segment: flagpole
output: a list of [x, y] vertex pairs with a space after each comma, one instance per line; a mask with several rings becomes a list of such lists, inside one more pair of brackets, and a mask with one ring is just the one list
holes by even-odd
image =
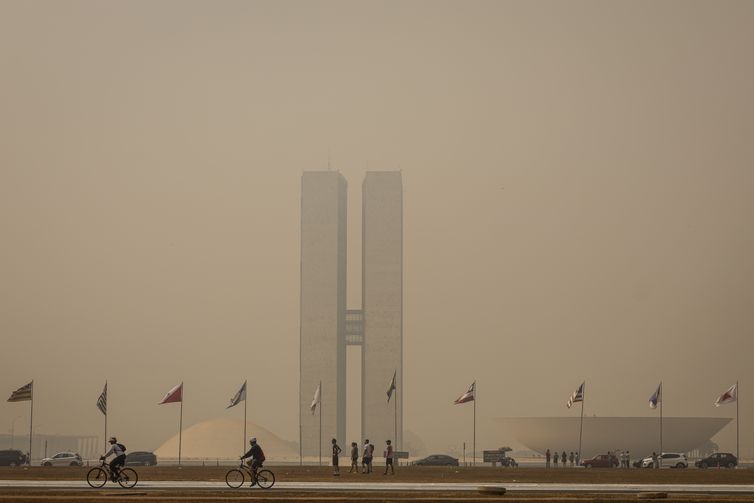
[[322, 466], [322, 406], [323, 402], [322, 397], [323, 396], [322, 391], [322, 382], [320, 379], [319, 386], [320, 393], [319, 410], [319, 465]]
[[[107, 451], [106, 447], [107, 443], [107, 419], [108, 411], [107, 402], [106, 402], [105, 406], [104, 419], [104, 444], [105, 452]], [[107, 394], [108, 385], [107, 387], [107, 380], [106, 382], [105, 389]], [[105, 400], [107, 401], [107, 395], [105, 395]]]
[[472, 459], [472, 466], [475, 466], [476, 456], [476, 447], [475, 449], [476, 441], [476, 413], [477, 393], [478, 389], [477, 389], [476, 380], [474, 383], [474, 393], [473, 418], [473, 443], [472, 450], [473, 448]]
[[663, 406], [664, 398], [663, 396], [664, 392], [662, 388], [662, 380], [660, 383], [660, 391], [659, 395], [660, 407], [660, 454], [659, 452], [660, 460], [659, 464], [662, 468], [663, 436]]
[[178, 462], [179, 468], [181, 465], [182, 440], [182, 415], [184, 395], [183, 384], [181, 386], [181, 400], [179, 422], [179, 443], [178, 458]]
[[27, 465], [31, 465], [32, 449], [32, 443], [33, 421], [33, 414], [34, 392], [34, 384], [33, 386], [34, 381], [32, 379], [32, 386], [30, 410], [30, 422], [29, 445], [29, 453], [27, 461]]
[[[244, 415], [243, 436], [243, 441], [242, 445], [243, 449], [241, 450], [245, 450], [247, 434], [247, 401], [248, 391], [246, 391], [247, 395], [244, 399]], [[246, 383], [245, 382], [244, 387], [246, 387]]]
[[737, 460], [741, 459], [738, 454], [738, 397], [742, 394], [740, 393], [739, 392], [738, 385], [738, 381], [736, 381], [736, 460]]
[[[394, 412], [394, 436], [395, 448], [397, 451], [399, 447], [398, 444], [397, 429], [398, 431], [397, 414], [397, 407], [398, 399], [397, 392], [398, 394], [397, 388], [397, 384], [395, 389], [393, 391], [395, 395]], [[393, 376], [397, 375], [397, 371], [395, 371]]]
[[585, 403], [585, 381], [584, 383], [584, 387], [582, 391], [582, 398], [581, 402], [582, 404], [581, 409], [580, 422], [579, 445], [579, 455], [580, 459], [583, 459], [582, 445], [583, 429], [584, 401]]

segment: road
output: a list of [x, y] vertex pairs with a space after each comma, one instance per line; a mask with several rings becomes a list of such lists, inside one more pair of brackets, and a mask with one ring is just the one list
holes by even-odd
[[[276, 483], [272, 490], [284, 490], [300, 492], [335, 491], [360, 492], [380, 491], [413, 492], [467, 492], [478, 491], [480, 487], [505, 487], [507, 491], [519, 493], [542, 493], [547, 492], [570, 493], [630, 493], [653, 492], [711, 494], [754, 494], [754, 484], [595, 484], [573, 483], [521, 483], [509, 482], [497, 484], [460, 482], [456, 483], [380, 483], [358, 482], [281, 482]], [[0, 480], [0, 492], [4, 489], [37, 489], [74, 490], [89, 489], [85, 481], [59, 480]], [[137, 484], [136, 489], [213, 490], [229, 489], [224, 482], [214, 481], [144, 481]], [[109, 484], [105, 487], [116, 488]]]

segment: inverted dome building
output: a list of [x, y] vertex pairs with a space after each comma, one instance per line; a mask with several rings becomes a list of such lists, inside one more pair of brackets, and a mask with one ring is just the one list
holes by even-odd
[[[243, 421], [239, 419], [219, 418], [201, 422], [184, 429], [182, 435], [182, 458], [207, 459], [226, 459], [237, 458], [244, 453], [243, 448], [248, 449], [248, 439], [243, 444]], [[298, 461], [298, 450], [296, 444], [282, 439], [265, 428], [253, 423], [247, 422], [247, 437], [255, 436], [264, 450], [267, 459], [279, 461], [294, 460]], [[178, 433], [155, 450], [155, 454], [161, 458], [178, 458]]]
[[[655, 417], [584, 417], [582, 445], [582, 459], [610, 451], [628, 450], [639, 456], [645, 456], [659, 450], [659, 419]], [[529, 449], [543, 454], [546, 450], [571, 452], [578, 450], [580, 417], [520, 417], [518, 418], [499, 418], [495, 420], [510, 435]], [[664, 417], [663, 422], [663, 451], [668, 452], [688, 452], [700, 446], [709, 440], [732, 420], [728, 418], [698, 417]]]

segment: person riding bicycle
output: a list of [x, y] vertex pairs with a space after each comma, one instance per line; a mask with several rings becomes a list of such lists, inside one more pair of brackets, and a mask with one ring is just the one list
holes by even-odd
[[258, 469], [262, 467], [265, 460], [265, 457], [262, 449], [257, 442], [256, 437], [250, 439], [250, 448], [240, 459], [250, 458], [247, 463], [251, 470], [252, 476], [252, 486], [257, 483], [256, 476]]
[[107, 453], [100, 457], [100, 460], [104, 460], [112, 454], [116, 456], [109, 464], [111, 475], [111, 479], [113, 482], [117, 480], [117, 476], [119, 472], [119, 467], [124, 466], [126, 458], [126, 449], [124, 445], [118, 442], [116, 437], [111, 437], [109, 440], [111, 447]]

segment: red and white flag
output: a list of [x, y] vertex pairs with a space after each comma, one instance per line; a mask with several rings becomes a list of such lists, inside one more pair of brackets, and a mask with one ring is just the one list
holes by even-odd
[[467, 391], [462, 395], [454, 401], [454, 404], [460, 404], [476, 400], [475, 399], [475, 381], [469, 387]]
[[718, 407], [725, 404], [735, 402], [737, 401], [737, 388], [738, 384], [736, 383], [727, 390], [723, 394], [718, 397], [714, 403], [715, 406]]
[[165, 396], [159, 404], [163, 404], [174, 403], [182, 402], [183, 383], [180, 384], [171, 389]]

